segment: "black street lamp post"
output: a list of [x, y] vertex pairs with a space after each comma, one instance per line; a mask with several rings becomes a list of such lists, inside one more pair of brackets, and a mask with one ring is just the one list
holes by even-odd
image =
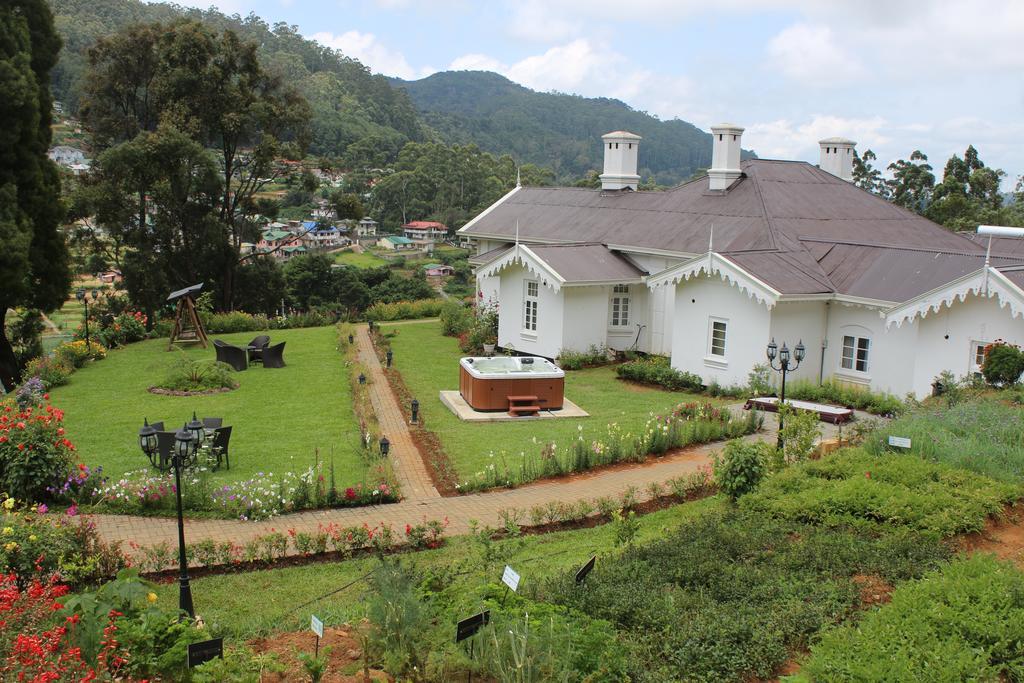
[[[777, 448], [783, 448], [782, 430], [784, 426], [784, 420], [783, 405], [785, 401], [785, 393], [786, 377], [788, 372], [796, 370], [805, 357], [805, 349], [801, 339], [793, 351], [793, 359], [795, 363], [791, 363], [790, 351], [784, 342], [779, 350], [773, 337], [767, 347], [767, 356], [771, 369], [781, 373], [782, 377], [778, 409], [779, 413], [779, 422], [777, 442]], [[775, 361], [777, 356], [780, 365], [776, 368]]]
[[188, 614], [193, 620], [195, 616], [188, 572], [188, 566], [184, 534], [181, 487], [181, 472], [186, 462], [193, 457], [198, 446], [194, 432], [190, 430], [189, 425], [184, 425], [175, 435], [175, 447], [172, 459], [175, 473], [180, 575], [179, 608]]
[[[84, 327], [86, 346], [87, 350], [89, 347], [89, 311], [88, 313], [89, 297], [83, 287], [76, 290], [76, 299], [84, 305]], [[93, 289], [90, 294], [93, 301], [95, 302], [99, 296], [99, 290]]]

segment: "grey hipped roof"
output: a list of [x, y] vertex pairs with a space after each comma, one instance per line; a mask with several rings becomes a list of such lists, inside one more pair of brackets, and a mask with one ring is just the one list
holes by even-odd
[[[614, 249], [671, 253], [683, 257], [706, 253], [710, 247], [783, 294], [837, 293], [892, 302], [908, 300], [982, 267], [986, 246], [888, 202], [807, 163], [753, 159], [741, 163], [743, 174], [726, 192], [709, 191], [706, 177], [662, 192], [605, 192], [583, 188], [521, 187], [459, 231], [464, 235], [514, 241], [518, 221], [520, 239], [536, 251], [540, 243], [608, 245]], [[993, 266], [1024, 263], [1024, 245], [1015, 243], [993, 251]]]
[[646, 273], [626, 258], [600, 244], [582, 244], [580, 245], [532, 245], [528, 248], [561, 277], [564, 283], [568, 285], [585, 283], [638, 281]]

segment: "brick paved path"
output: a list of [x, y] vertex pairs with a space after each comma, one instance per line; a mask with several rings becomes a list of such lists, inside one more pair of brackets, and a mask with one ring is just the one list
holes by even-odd
[[[186, 540], [190, 543], [206, 538], [242, 544], [273, 529], [307, 531], [332, 523], [342, 526], [392, 524], [398, 530], [424, 519], [449, 519], [448, 534], [468, 533], [470, 520], [493, 526], [500, 525], [499, 510], [516, 508], [528, 513], [530, 508], [552, 502], [570, 502], [607, 496], [619, 497], [630, 487], [636, 487], [638, 502], [650, 498], [646, 487], [653, 482], [661, 483], [710, 464], [713, 453], [722, 448], [722, 443], [697, 446], [646, 463], [540, 482], [509, 490], [504, 489], [456, 497], [441, 497], [433, 486], [409, 433], [405, 416], [390, 390], [371, 343], [366, 326], [361, 324], [357, 330], [359, 359], [369, 370], [371, 402], [384, 432], [392, 443], [391, 456], [405, 498], [397, 504], [311, 511], [286, 515], [263, 522], [243, 522], [236, 520], [185, 520]], [[165, 543], [176, 546], [176, 519], [115, 515], [93, 515], [100, 533], [106, 541], [136, 542], [140, 547]], [[746, 439], [775, 440], [777, 416], [765, 414], [765, 429]], [[833, 428], [823, 425], [825, 439], [835, 434]]]
[[359, 325], [356, 332], [358, 361], [368, 369], [369, 394], [372, 406], [381, 428], [381, 432], [391, 443], [389, 457], [404, 499], [412, 501], [441, 497], [432, 482], [426, 467], [408, 429], [406, 415], [396, 401], [372, 344], [367, 326]]

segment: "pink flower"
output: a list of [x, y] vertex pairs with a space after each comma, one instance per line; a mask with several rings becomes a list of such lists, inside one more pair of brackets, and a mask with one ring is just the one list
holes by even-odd
[[48, 510], [48, 508], [46, 504], [42, 503], [37, 506], [37, 513], [40, 514], [45, 514]]
[[76, 516], [78, 513], [78, 509], [76, 504], [73, 504], [67, 509], [66, 514], [69, 516]]

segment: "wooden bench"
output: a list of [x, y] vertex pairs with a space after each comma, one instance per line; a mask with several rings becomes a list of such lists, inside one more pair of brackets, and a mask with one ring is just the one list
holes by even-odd
[[509, 404], [508, 414], [516, 417], [536, 415], [541, 409], [538, 403], [538, 397], [531, 395], [510, 395], [506, 397]]

